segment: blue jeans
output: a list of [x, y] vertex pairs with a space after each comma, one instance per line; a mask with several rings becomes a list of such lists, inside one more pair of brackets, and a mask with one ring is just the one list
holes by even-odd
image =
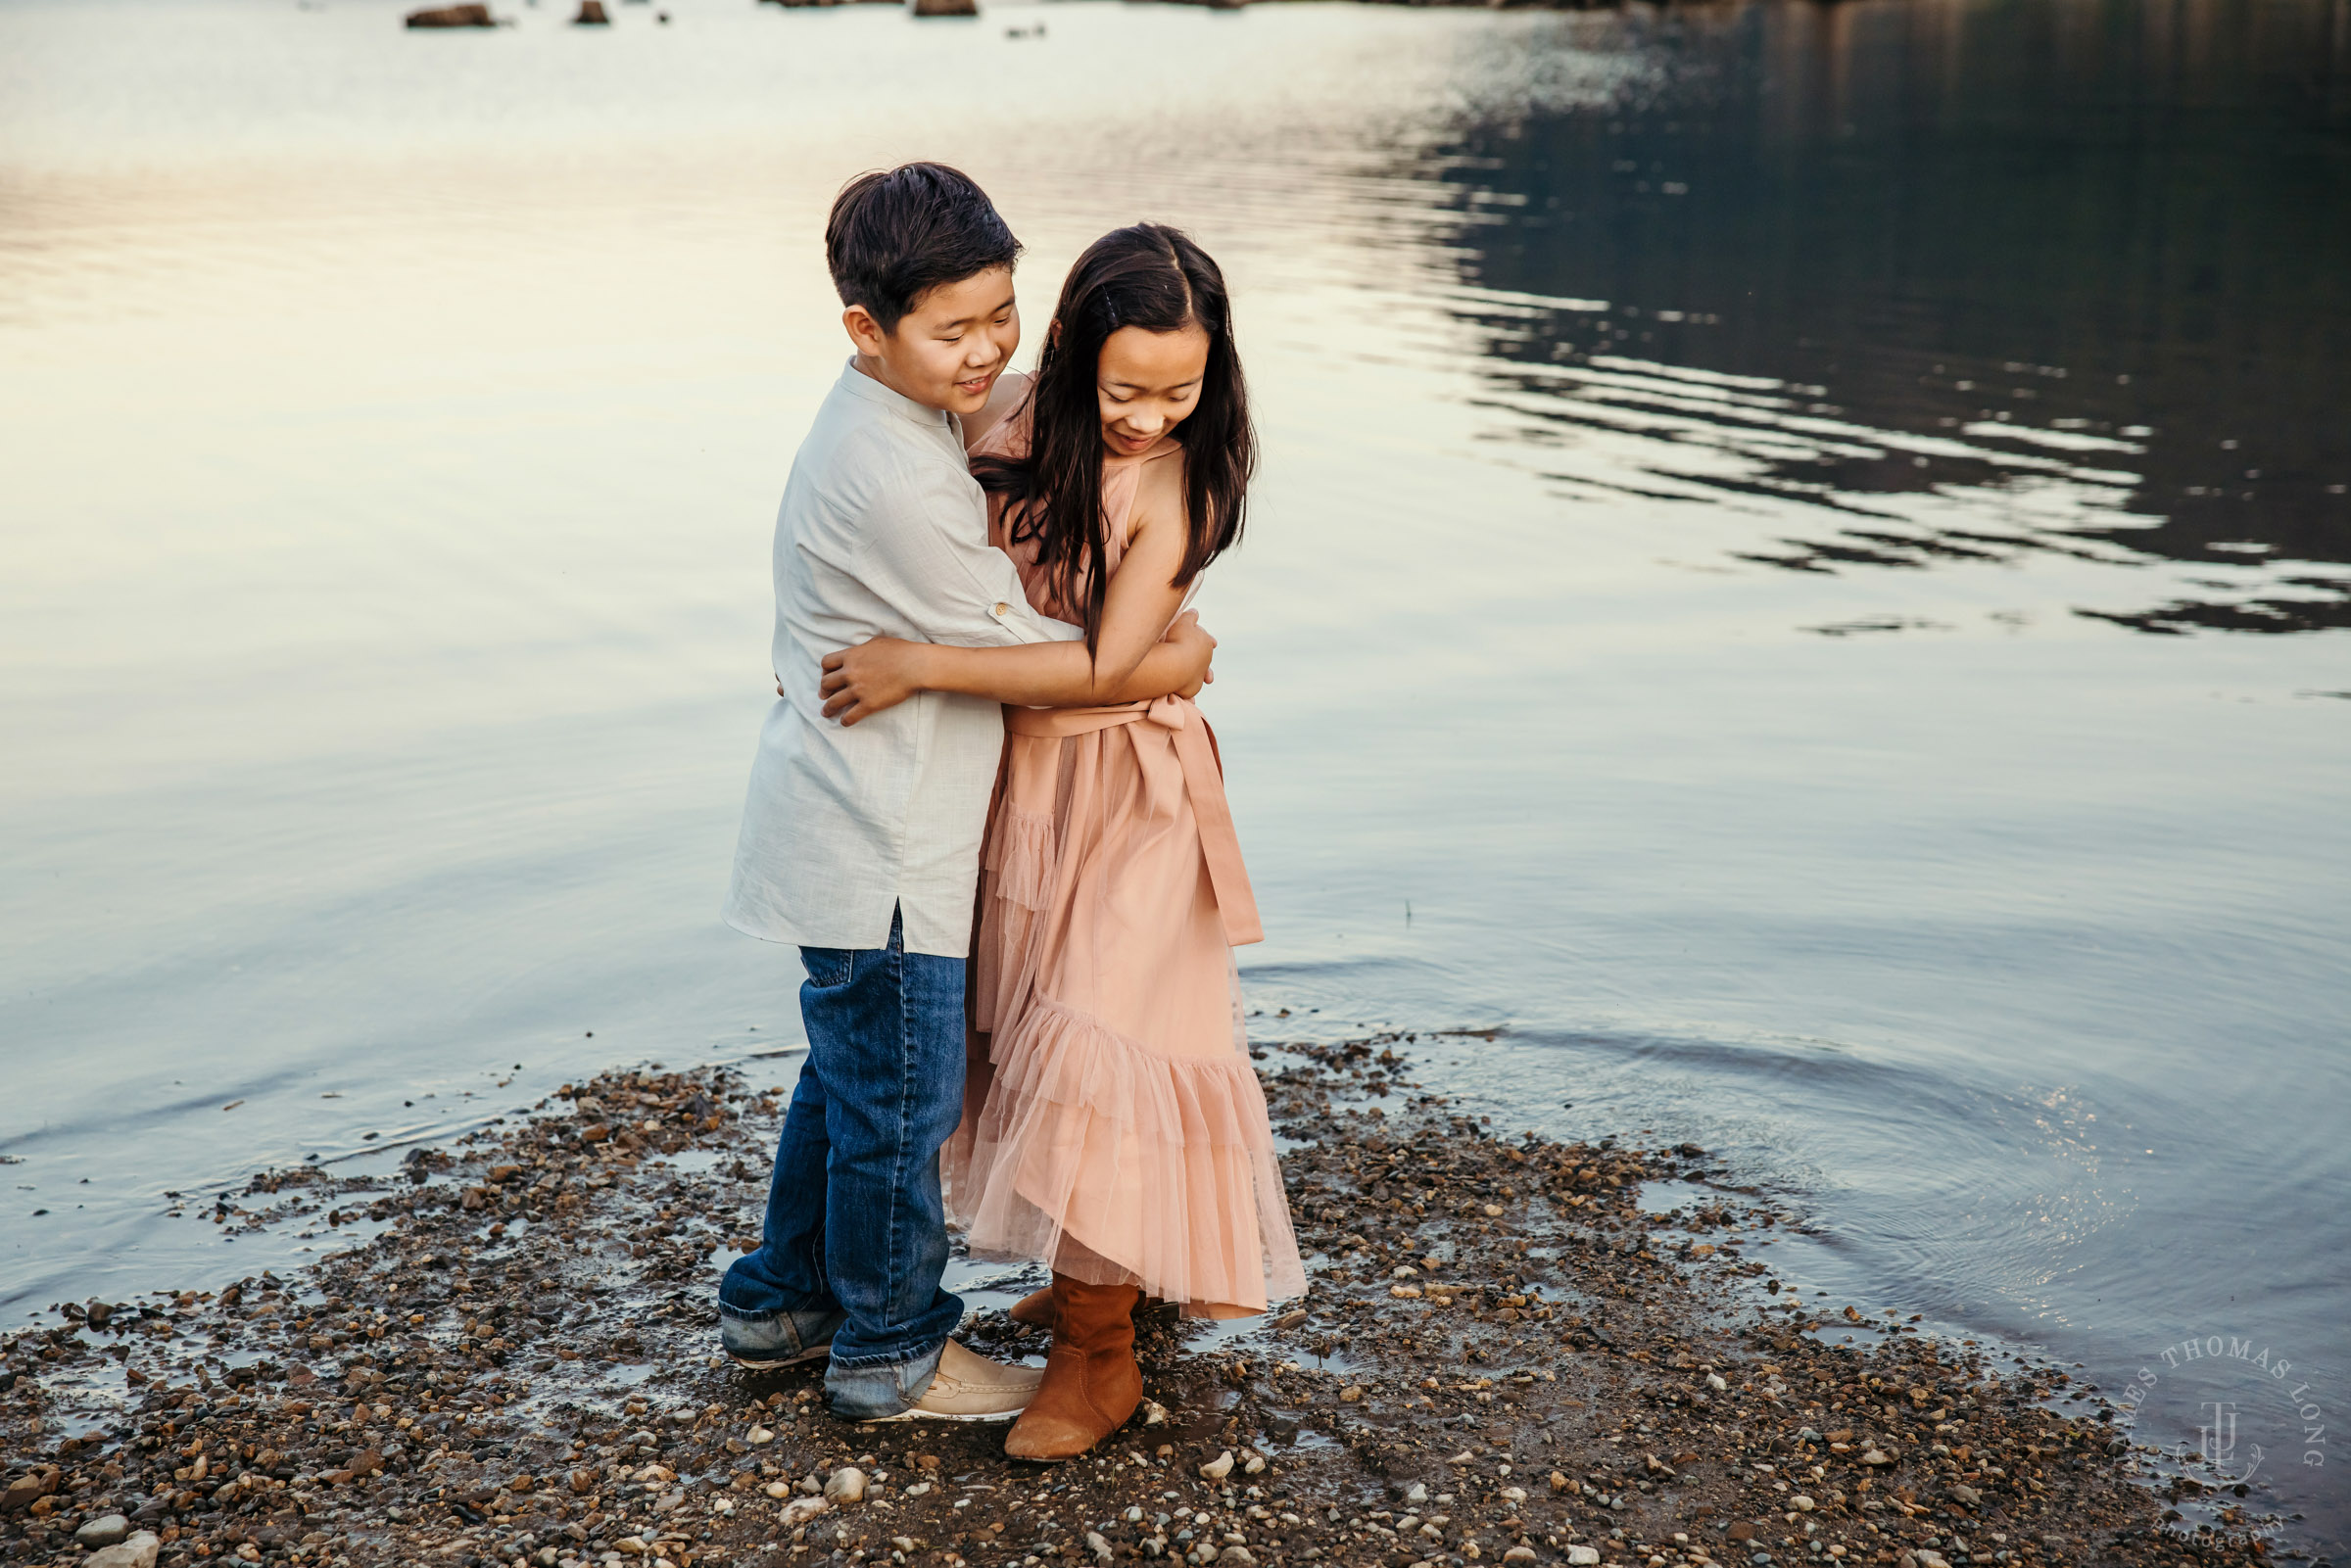
[[887, 947], [877, 950], [801, 948], [807, 978], [799, 992], [809, 1050], [787, 1114], [775, 1158], [761, 1247], [732, 1263], [719, 1290], [723, 1333], [797, 1346], [845, 1313], [833, 1335], [826, 1386], [834, 1411], [852, 1420], [898, 1415], [927, 1390], [947, 1336], [961, 1318], [962, 1301], [939, 1287], [948, 1252], [937, 1153], [960, 1119], [964, 1076], [965, 960], [904, 951], [901, 917], [894, 914]]

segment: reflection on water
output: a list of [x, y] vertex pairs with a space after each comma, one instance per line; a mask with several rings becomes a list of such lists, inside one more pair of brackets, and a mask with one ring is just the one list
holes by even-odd
[[[1427, 1076], [1514, 1125], [1695, 1141], [1807, 1206], [1820, 1230], [1790, 1285], [2079, 1360], [2112, 1390], [2191, 1321], [2265, 1335], [2332, 1389], [2349, 1386], [2345, 1008], [2351, 815], [2346, 671], [2347, 0], [1743, 3], [1600, 14], [1341, 6], [1056, 6], [1046, 35], [916, 24], [888, 9], [678, 0], [582, 31], [546, 4], [484, 35], [407, 34], [391, 0], [12, 0], [0, 9], [0, 1054], [1, 1305], [230, 1277], [330, 1238], [217, 1238], [202, 1200], [271, 1163], [386, 1160], [621, 1061], [731, 1060], [788, 1078], [797, 1030], [791, 957], [724, 931], [714, 917], [766, 679], [766, 538], [790, 451], [842, 354], [817, 249], [824, 205], [845, 171], [944, 151], [984, 179], [1024, 236], [1032, 334], [1066, 261], [1105, 227], [1151, 215], [1191, 225], [1233, 275], [1268, 456], [1248, 546], [1218, 566], [1205, 610], [1224, 648], [1212, 706], [1271, 939], [1242, 958], [1261, 1031], [1493, 1025], [1497, 1038], [1423, 1042]], [[2345, 1536], [2341, 1491], [2314, 1471], [2262, 1495], [2318, 1544]], [[2156, 1402], [2141, 1435], [2193, 1435], [2195, 1408]]]
[[[1481, 329], [1496, 407], [1515, 435], [1559, 450], [1556, 478], [1566, 497], [1714, 495], [1751, 507], [1763, 538], [1738, 557], [1807, 572], [1992, 563], [2046, 550], [2134, 567], [2151, 556], [2200, 568], [2153, 602], [2127, 590], [2079, 612], [2145, 632], [2301, 632], [2351, 624], [2351, 28], [2341, 5], [2067, 5], [1736, 9], [1568, 21], [1566, 41], [1645, 56], [1656, 79], [1599, 113], [1523, 112], [1482, 119], [1422, 163], [1460, 212], [1461, 314]], [[1635, 473], [1576, 460], [1589, 438], [1631, 432], [1656, 445]]]

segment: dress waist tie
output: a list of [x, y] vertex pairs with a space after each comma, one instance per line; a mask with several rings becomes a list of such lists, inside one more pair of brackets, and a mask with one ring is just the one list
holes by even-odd
[[1262, 926], [1223, 784], [1221, 761], [1208, 721], [1191, 700], [1170, 694], [1146, 703], [1068, 709], [1004, 708], [1006, 727], [1011, 734], [1036, 737], [1064, 738], [1146, 721], [1170, 732], [1199, 831], [1203, 854], [1228, 945], [1237, 946], [1263, 941]]

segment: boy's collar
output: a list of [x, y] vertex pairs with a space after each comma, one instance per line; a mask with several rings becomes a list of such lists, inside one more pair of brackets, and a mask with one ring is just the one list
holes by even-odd
[[859, 368], [856, 356], [852, 355], [845, 363], [841, 384], [853, 394], [926, 427], [936, 428], [951, 424], [953, 417], [947, 410], [933, 407], [906, 397]]

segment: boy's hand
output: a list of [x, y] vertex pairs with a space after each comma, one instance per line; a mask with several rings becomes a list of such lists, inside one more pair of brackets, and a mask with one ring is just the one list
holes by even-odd
[[898, 704], [925, 689], [921, 679], [921, 661], [930, 644], [883, 637], [823, 656], [820, 693], [824, 698], [823, 714], [848, 726]]

